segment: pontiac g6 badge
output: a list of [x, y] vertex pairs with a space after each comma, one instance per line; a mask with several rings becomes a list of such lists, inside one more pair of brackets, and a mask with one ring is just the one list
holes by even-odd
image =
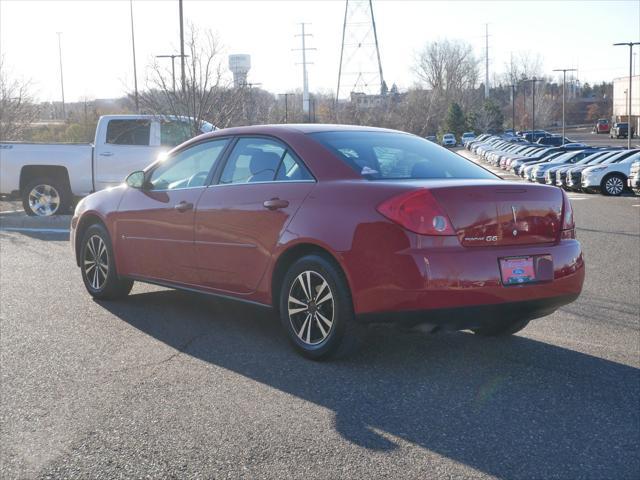
[[[517, 219], [516, 212], [517, 208], [516, 207], [512, 205], [511, 207], [513, 215], [514, 225], [517, 227]], [[512, 233], [514, 237], [517, 236], [518, 232], [516, 227], [514, 229], [512, 232]]]

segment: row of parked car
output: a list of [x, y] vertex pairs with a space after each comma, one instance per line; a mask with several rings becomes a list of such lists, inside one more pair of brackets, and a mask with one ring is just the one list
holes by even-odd
[[628, 188], [640, 193], [640, 149], [627, 149], [620, 147], [592, 147], [582, 143], [569, 143], [556, 147], [544, 146], [532, 143], [518, 136], [483, 134], [472, 140], [465, 142], [464, 146], [489, 164], [517, 175], [528, 181], [557, 186], [569, 191], [579, 191], [589, 193], [600, 193], [610, 196], [619, 196]]

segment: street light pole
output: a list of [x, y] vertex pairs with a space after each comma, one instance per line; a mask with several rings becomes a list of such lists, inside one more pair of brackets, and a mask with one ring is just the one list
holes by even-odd
[[629, 74], [628, 97], [628, 118], [627, 145], [628, 149], [631, 149], [631, 139], [633, 131], [632, 126], [631, 120], [632, 108], [632, 86], [633, 70], [632, 72], [633, 64], [633, 45], [640, 45], [640, 42], [624, 42], [622, 43], [615, 43], [614, 46], [629, 46]]
[[534, 76], [532, 79], [522, 80], [525, 82], [532, 82], [532, 132], [531, 136], [532, 140], [535, 140], [535, 86], [536, 82], [541, 81]]
[[515, 90], [516, 86], [515, 84], [511, 84], [510, 86], [512, 91], [512, 128], [515, 134], [516, 129], [515, 128]]
[[139, 113], [139, 101], [137, 79], [136, 59], [135, 42], [134, 31], [133, 8], [133, 0], [130, 0], [130, 8], [131, 30], [132, 45], [133, 59], [134, 86], [134, 93], [136, 113]]
[[181, 74], [182, 90], [184, 90], [186, 86], [185, 75], [185, 64], [184, 41], [183, 14], [183, 4], [182, 0], [179, 0], [179, 11], [180, 33], [180, 47], [181, 69]]
[[562, 99], [562, 145], [566, 144], [565, 143], [565, 97], [566, 75], [566, 71], [576, 71], [576, 69], [553, 69], [557, 72], [562, 71], [563, 73]]
[[66, 116], [65, 99], [64, 93], [63, 72], [62, 64], [61, 41], [61, 36], [62, 32], [56, 32], [58, 37], [59, 54], [60, 76], [61, 87], [62, 105], [62, 112], [63, 120], [66, 120]]

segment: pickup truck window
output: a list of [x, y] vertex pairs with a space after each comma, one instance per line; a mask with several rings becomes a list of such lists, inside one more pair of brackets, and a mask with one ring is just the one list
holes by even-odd
[[106, 144], [149, 146], [150, 130], [151, 122], [148, 120], [115, 120], [109, 120], [107, 127], [106, 140]]
[[209, 174], [228, 142], [228, 139], [220, 139], [198, 144], [178, 152], [161, 163], [153, 170], [149, 179], [154, 190], [172, 190], [182, 188], [204, 187]]
[[184, 122], [161, 122], [160, 129], [161, 145], [166, 146], [176, 146], [191, 138], [190, 125]]

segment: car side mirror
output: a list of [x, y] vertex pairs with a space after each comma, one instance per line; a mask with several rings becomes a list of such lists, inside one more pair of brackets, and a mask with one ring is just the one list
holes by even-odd
[[145, 173], [142, 171], [134, 171], [126, 177], [125, 183], [131, 188], [142, 189], [145, 187]]

